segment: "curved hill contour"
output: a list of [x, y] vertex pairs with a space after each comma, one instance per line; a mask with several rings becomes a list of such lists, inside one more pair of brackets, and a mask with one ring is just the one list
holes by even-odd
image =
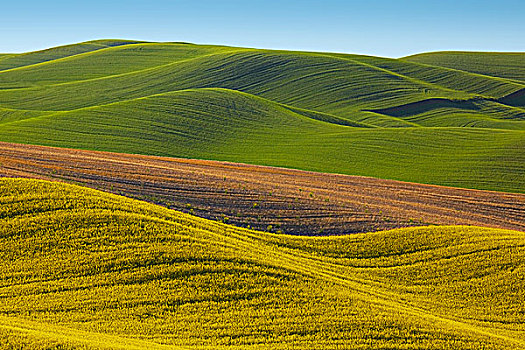
[[[0, 71], [0, 141], [144, 154], [232, 161], [462, 187], [517, 192], [524, 192], [525, 160], [525, 111], [522, 100], [525, 83], [519, 80], [409, 61], [357, 55], [264, 50], [217, 46], [205, 46], [182, 43], [153, 43], [121, 42], [117, 40], [77, 44], [70, 56], [57, 47], [34, 55], [49, 55], [48, 60]], [[24, 58], [23, 54], [3, 57], [0, 62]], [[82, 49], [86, 45], [95, 45], [98, 49]]]
[[525, 82], [525, 53], [472, 52], [450, 51], [436, 52], [426, 53], [409, 56], [403, 59], [407, 61], [422, 63], [438, 66], [447, 67], [489, 76], [499, 77], [518, 81]]
[[74, 186], [31, 180], [0, 179], [0, 249], [2, 267], [0, 293], [0, 344], [18, 347], [57, 346], [64, 348], [90, 348], [177, 349], [181, 348], [258, 349], [286, 346], [316, 349], [358, 348], [379, 349], [520, 349], [525, 347], [525, 333], [523, 316], [525, 245], [525, 234], [514, 231], [468, 227], [431, 227], [404, 229], [343, 237], [303, 238], [250, 231], [204, 220], [149, 204]]
[[107, 39], [105, 40], [96, 40], [75, 44], [61, 46], [48, 49], [20, 54], [10, 54], [0, 58], [0, 71], [29, 66], [52, 61], [85, 53], [92, 52], [106, 48], [139, 43], [138, 41], [116, 39], [116, 40]]
[[525, 231], [525, 194], [472, 190], [426, 185], [363, 177], [312, 172], [225, 162], [124, 154], [16, 144], [0, 143], [0, 176], [17, 176], [70, 182], [146, 201], [206, 218], [230, 223], [234, 225], [272, 232], [305, 235], [326, 235], [358, 233], [429, 224], [452, 225], [472, 225]]
[[28, 118], [0, 124], [0, 134], [3, 141], [33, 143], [54, 146], [113, 151], [118, 152], [222, 160], [346, 174], [355, 174], [415, 182], [516, 192], [524, 192], [525, 180], [525, 153], [522, 145], [525, 140], [525, 133], [520, 130], [499, 130], [483, 128], [428, 128], [416, 126], [400, 128], [370, 127], [369, 123], [348, 120], [332, 115], [284, 106], [262, 98], [228, 89], [193, 89], [65, 112], [48, 113], [44, 115], [24, 114]]

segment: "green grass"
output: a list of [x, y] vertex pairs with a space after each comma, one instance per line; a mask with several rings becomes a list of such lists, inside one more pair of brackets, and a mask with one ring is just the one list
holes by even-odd
[[356, 174], [420, 182], [428, 182], [453, 186], [523, 192], [525, 181], [523, 169], [525, 162], [524, 142], [525, 135], [522, 131], [463, 128], [428, 127], [390, 128], [350, 127], [334, 123], [338, 119], [323, 114], [312, 116], [255, 96], [224, 89], [196, 89], [163, 94], [145, 98], [67, 112], [63, 112], [2, 124], [1, 131], [3, 141], [26, 142], [29, 134], [33, 143], [58, 146], [124, 152], [225, 160], [329, 172]]
[[[174, 43], [131, 43], [79, 53], [41, 63], [0, 71], [0, 140], [5, 141], [145, 154], [226, 160], [396, 179], [409, 181], [504, 191], [525, 192], [525, 110], [521, 96], [525, 83], [503, 77], [496, 77], [402, 60], [353, 55], [262, 50]], [[62, 48], [48, 50], [47, 56], [63, 54]], [[428, 107], [428, 102], [437, 99], [449, 102]], [[75, 52], [85, 50], [83, 43]]]
[[0, 108], [0, 123], [7, 123], [25, 119], [33, 118], [46, 115], [50, 113], [30, 110], [11, 109], [5, 108]]
[[[457, 76], [442, 68], [436, 68], [440, 74], [440, 78], [457, 81], [457, 91], [438, 84], [433, 84], [349, 58], [340, 58], [319, 54], [231, 48], [229, 52], [221, 47], [211, 54], [207, 53], [190, 59], [179, 61], [175, 55], [173, 63], [118, 75], [114, 75], [114, 68], [107, 66], [107, 77], [29, 88], [7, 90], [0, 93], [0, 103], [7, 107], [43, 110], [68, 110], [104, 104], [166, 92], [190, 88], [219, 87], [246, 92], [292, 106], [345, 116], [367, 108], [381, 108], [422, 100], [431, 97], [468, 98], [478, 95], [497, 98], [522, 89], [525, 85], [483, 77], [480, 82], [479, 77], [471, 74]], [[9, 85], [11, 79], [23, 79], [22, 71], [0, 72], [0, 80], [7, 75], [5, 84]], [[120, 48], [113, 48], [99, 52], [98, 59], [104, 54], [108, 58], [119, 55]], [[46, 78], [40, 75], [36, 81], [58, 79], [53, 72]], [[409, 62], [402, 65], [426, 70]], [[72, 58], [66, 60], [67, 66], [71, 65]], [[94, 73], [82, 72], [88, 76]], [[82, 66], [89, 68], [85, 62]], [[69, 74], [67, 69], [63, 74]]]
[[447, 52], [434, 52], [415, 55], [404, 58], [405, 61], [415, 62], [450, 68], [491, 76], [504, 78], [514, 80], [521, 82], [525, 82], [525, 53], [506, 53], [484, 52], [470, 52], [451, 51]]
[[415, 125], [431, 127], [470, 127], [500, 129], [517, 130], [524, 130], [525, 122], [525, 114], [523, 108], [517, 108], [492, 101], [476, 99], [470, 100], [428, 99], [423, 103], [419, 102], [374, 111], [397, 118]]
[[0, 71], [37, 64], [84, 53], [91, 52], [105, 48], [138, 43], [137, 41], [121, 40], [96, 40], [77, 44], [67, 45], [39, 51], [25, 53], [23, 54], [15, 54], [3, 56], [0, 56]]
[[105, 47], [52, 60], [43, 64], [27, 65], [3, 71], [1, 75], [1, 83], [3, 87], [26, 87], [64, 83], [85, 80], [126, 73], [158, 66], [189, 59], [208, 54], [231, 50], [231, 48], [172, 43], [166, 44], [145, 43], [138, 45], [130, 44], [114, 47]]
[[193, 348], [272, 349], [276, 348], [359, 349], [517, 349], [525, 347], [524, 311], [525, 235], [519, 232], [471, 227], [423, 227], [338, 237], [311, 238], [277, 235], [238, 228], [198, 218], [149, 204], [76, 186], [32, 180], [4, 179], [0, 181], [0, 343], [3, 348], [93, 348], [164, 349]]

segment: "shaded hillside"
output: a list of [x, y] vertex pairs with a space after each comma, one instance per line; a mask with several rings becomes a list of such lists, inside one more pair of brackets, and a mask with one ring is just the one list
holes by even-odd
[[316, 119], [294, 112], [274, 102], [231, 90], [219, 89], [199, 89], [181, 91], [97, 107], [51, 114], [0, 124], [0, 137], [5, 141], [120, 152], [221, 160], [286, 167], [325, 172], [352, 174], [461, 187], [519, 192], [524, 192], [524, 177], [525, 151], [521, 146], [525, 139], [525, 133], [521, 131], [499, 130], [480, 128], [425, 128], [421, 127], [391, 128], [350, 127], [340, 124], [335, 116], [318, 114]]
[[401, 119], [415, 125], [432, 127], [437, 126], [464, 127], [471, 127], [501, 129], [520, 130], [525, 130], [525, 109], [516, 107], [520, 107], [524, 94], [525, 90], [520, 90], [498, 100], [494, 99], [483, 99], [479, 98], [460, 100], [454, 100], [443, 98], [433, 98], [388, 108], [372, 110], [369, 111]]
[[[62, 57], [41, 63], [0, 71], [0, 140], [4, 141], [120, 152], [233, 161], [454, 186], [517, 192], [524, 192], [525, 128], [523, 101], [524, 82], [400, 60], [354, 55], [263, 50], [175, 43], [137, 43], [108, 47], [121, 42], [97, 41], [88, 45], [107, 45], [98, 50], [64, 56], [62, 47], [33, 54]], [[85, 43], [71, 51], [84, 50]], [[14, 55], [4, 59], [14, 59], [23, 55]]]

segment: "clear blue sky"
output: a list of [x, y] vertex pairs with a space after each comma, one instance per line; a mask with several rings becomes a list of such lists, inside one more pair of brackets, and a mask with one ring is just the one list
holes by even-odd
[[356, 53], [393, 57], [428, 51], [448, 50], [503, 51], [525, 51], [525, 0], [474, 1], [470, 0], [408, 0], [404, 1], [386, 0], [347, 1], [331, 0], [264, 1], [254, 0], [180, 0], [121, 1], [103, 0], [78, 1], [6, 0], [0, 8], [0, 52], [23, 52], [94, 39], [110, 38], [137, 39], [151, 41], [181, 41], [251, 47]]

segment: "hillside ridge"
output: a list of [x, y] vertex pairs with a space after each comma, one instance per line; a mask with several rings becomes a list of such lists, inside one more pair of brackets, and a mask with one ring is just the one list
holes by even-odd
[[[475, 73], [406, 60], [359, 55], [270, 50], [176, 43], [128, 43], [34, 65], [0, 72], [0, 141], [129, 153], [219, 160], [367, 176], [450, 186], [517, 192], [523, 192], [525, 155], [524, 84], [512, 79], [480, 74], [477, 57]], [[504, 73], [509, 61], [505, 56], [497, 63], [497, 70]], [[48, 50], [47, 56], [64, 56], [63, 47]], [[83, 44], [74, 50], [91, 50], [90, 44]], [[509, 66], [518, 72], [522, 64], [518, 61]]]
[[[20, 322], [7, 334], [0, 332], [0, 343], [23, 331], [25, 320], [67, 327], [66, 340], [76, 344], [74, 331], [104, 333], [122, 340], [131, 336], [138, 341], [131, 345], [148, 347], [143, 341], [192, 348], [208, 347], [225, 348], [271, 348], [276, 344], [289, 343], [303, 347], [329, 348], [346, 347], [398, 348], [404, 344], [414, 349], [449, 348], [469, 349], [481, 346], [490, 349], [524, 348], [523, 314], [519, 312], [523, 294], [524, 233], [515, 231], [461, 226], [421, 227], [335, 237], [300, 237], [259, 232], [216, 223], [142, 202], [76, 186], [34, 180], [0, 179], [0, 227], [4, 233], [0, 240], [2, 256], [10, 256], [10, 267], [3, 266], [0, 309], [2, 323]], [[51, 332], [32, 334], [42, 341], [66, 342]], [[100, 341], [110, 348], [119, 348], [118, 340], [101, 337]], [[491, 308], [486, 302], [487, 296], [499, 304], [498, 308]]]

